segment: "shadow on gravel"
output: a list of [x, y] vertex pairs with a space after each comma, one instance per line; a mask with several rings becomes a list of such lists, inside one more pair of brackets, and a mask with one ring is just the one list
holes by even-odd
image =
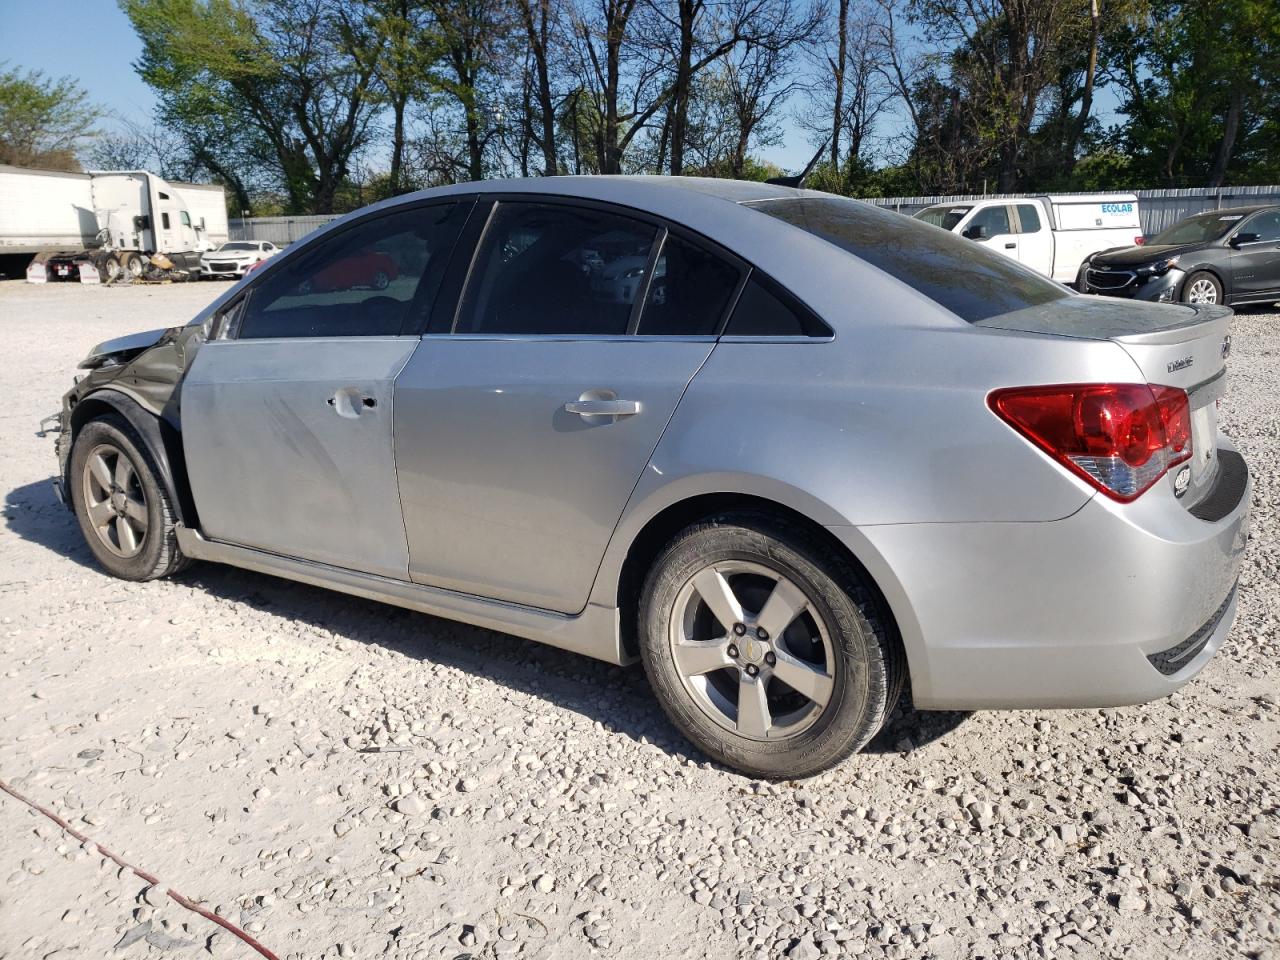
[[18, 536], [68, 558], [83, 566], [98, 570], [72, 513], [57, 500], [51, 479], [15, 488], [7, 493], [4, 504], [4, 517], [7, 528]]
[[[418, 660], [423, 668], [421, 683], [431, 684], [433, 666], [450, 667], [489, 678], [511, 690], [573, 710], [612, 731], [637, 741], [645, 740], [668, 753], [700, 763], [708, 760], [683, 740], [661, 712], [640, 669], [621, 668], [519, 638], [303, 584], [214, 564], [199, 564], [174, 580], [177, 585], [242, 605], [299, 625], [305, 638], [309, 630], [352, 642], [375, 645]], [[59, 503], [48, 480], [12, 489], [5, 497], [4, 518], [9, 531], [99, 573], [72, 514]]]
[[[709, 762], [669, 724], [655, 701], [641, 669], [617, 667], [531, 641], [299, 583], [214, 564], [200, 564], [174, 580], [180, 588], [191, 589], [301, 625], [302, 631], [384, 648], [419, 661], [423, 669], [421, 683], [431, 684], [431, 667], [450, 667], [488, 678], [516, 692], [572, 710], [623, 736], [648, 742], [667, 753], [698, 763]], [[5, 498], [5, 521], [10, 532], [99, 572], [72, 515], [57, 500], [49, 481], [14, 488]], [[913, 709], [908, 690], [888, 723], [865, 750], [869, 753], [904, 753], [925, 746], [957, 728], [970, 714], [959, 712], [924, 712]]]
[[885, 725], [863, 752], [869, 754], [910, 753], [940, 739], [955, 730], [972, 715], [972, 711], [920, 711], [915, 709], [908, 689], [903, 694], [898, 706]]

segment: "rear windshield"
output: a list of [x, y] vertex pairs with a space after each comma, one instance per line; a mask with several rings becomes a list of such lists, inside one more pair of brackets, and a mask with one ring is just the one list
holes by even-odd
[[914, 218], [950, 231], [968, 214], [972, 207], [964, 206], [957, 207], [945, 205], [927, 208], [914, 214]]
[[1070, 295], [1066, 288], [979, 244], [905, 216], [867, 204], [835, 197], [782, 199], [744, 204], [817, 236], [898, 279], [970, 323], [1033, 306], [1044, 304]]

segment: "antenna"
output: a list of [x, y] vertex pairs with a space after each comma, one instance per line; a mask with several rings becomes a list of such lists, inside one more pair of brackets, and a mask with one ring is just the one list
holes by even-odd
[[799, 175], [770, 178], [764, 182], [770, 184], [798, 188], [803, 187], [804, 182], [826, 149], [831, 137], [827, 136]]

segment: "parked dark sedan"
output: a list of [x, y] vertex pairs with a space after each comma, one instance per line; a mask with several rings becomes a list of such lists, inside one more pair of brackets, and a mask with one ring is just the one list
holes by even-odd
[[1113, 249], [1092, 255], [1082, 263], [1076, 288], [1085, 293], [1141, 299], [1146, 301], [1222, 304], [1232, 305], [1280, 302], [1280, 206], [1260, 206], [1217, 210], [1189, 217], [1158, 234], [1145, 245]]

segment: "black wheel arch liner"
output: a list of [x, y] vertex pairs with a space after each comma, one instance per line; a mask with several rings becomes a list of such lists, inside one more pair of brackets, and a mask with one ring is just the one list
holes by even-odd
[[[101, 416], [108, 409], [124, 418], [133, 428], [147, 449], [160, 474], [159, 478], [181, 522], [190, 529], [198, 529], [198, 519], [188, 480], [180, 430], [165, 417], [154, 414], [130, 396], [118, 390], [107, 387], [95, 391], [79, 400], [71, 410], [70, 425], [72, 438], [68, 451], [74, 446], [75, 439], [83, 425]], [[70, 490], [70, 454], [68, 454], [63, 480]]]

